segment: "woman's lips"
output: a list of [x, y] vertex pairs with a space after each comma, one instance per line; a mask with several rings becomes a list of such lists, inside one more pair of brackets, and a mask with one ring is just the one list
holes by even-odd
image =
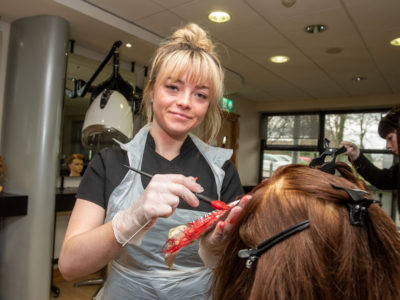
[[171, 112], [172, 114], [178, 118], [187, 120], [192, 119], [191, 117], [183, 113], [175, 112]]

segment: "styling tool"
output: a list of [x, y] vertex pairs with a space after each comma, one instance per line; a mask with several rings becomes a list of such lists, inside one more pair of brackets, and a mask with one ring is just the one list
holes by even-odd
[[[229, 206], [223, 202], [219, 200], [213, 200], [210, 198], [204, 195], [198, 193], [194, 193], [197, 198], [201, 201], [206, 203], [210, 205], [215, 209], [220, 210], [225, 210], [229, 209]], [[153, 175], [127, 165], [122, 165], [125, 167], [148, 178], [150, 179], [154, 176]]]

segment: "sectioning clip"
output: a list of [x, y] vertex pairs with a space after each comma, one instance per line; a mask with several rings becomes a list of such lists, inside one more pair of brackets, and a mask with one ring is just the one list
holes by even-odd
[[241, 258], [246, 259], [246, 268], [250, 269], [253, 263], [265, 252], [281, 241], [309, 227], [309, 220], [306, 220], [291, 227], [277, 234], [269, 239], [254, 247], [249, 249], [243, 249], [239, 250], [238, 255]]
[[[336, 156], [346, 151], [346, 149], [343, 145], [342, 147], [338, 149], [334, 148], [329, 148], [329, 144], [330, 142], [329, 140], [325, 138], [324, 140], [325, 148], [324, 152], [318, 157], [310, 161], [309, 167], [314, 168], [318, 167], [319, 170], [332, 174], [336, 173], [335, 172], [335, 166]], [[327, 156], [332, 156], [332, 158], [330, 162], [325, 162], [325, 157]]]
[[358, 189], [350, 189], [338, 186], [331, 184], [332, 188], [339, 189], [346, 191], [350, 197], [350, 200], [346, 200], [343, 202], [348, 209], [349, 210], [350, 222], [351, 225], [359, 226], [363, 226], [365, 224], [367, 216], [368, 208], [371, 204], [379, 202], [378, 201], [366, 198], [365, 199], [365, 195], [370, 193], [366, 191]]

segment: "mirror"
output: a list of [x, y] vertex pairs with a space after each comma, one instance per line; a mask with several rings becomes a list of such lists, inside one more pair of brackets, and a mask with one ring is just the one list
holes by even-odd
[[[76, 98], [72, 99], [64, 95], [64, 97], [61, 144], [60, 151], [60, 176], [69, 176], [69, 170], [65, 160], [72, 154], [77, 153], [83, 154], [85, 163], [82, 175], [88, 163], [95, 153], [91, 150], [85, 149], [82, 144], [81, 140], [82, 134], [82, 127], [86, 113], [90, 105], [90, 99], [91, 95], [89, 92], [82, 98]], [[72, 89], [72, 79], [80, 79], [87, 82], [92, 76], [98, 68], [102, 61], [93, 59], [73, 53], [68, 53], [65, 88]], [[112, 59], [98, 75], [92, 85], [96, 86], [110, 77], [113, 70]], [[120, 64], [120, 73], [124, 80], [135, 87], [136, 78], [134, 73], [124, 68], [123, 64]]]

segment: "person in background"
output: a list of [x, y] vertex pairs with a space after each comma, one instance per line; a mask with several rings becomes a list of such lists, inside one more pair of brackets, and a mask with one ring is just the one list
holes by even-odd
[[352, 299], [400, 299], [400, 236], [394, 223], [386, 213], [364, 192], [365, 187], [362, 181], [356, 178], [347, 164], [340, 162], [335, 167], [342, 176], [336, 176], [304, 165], [296, 164], [282, 166], [252, 194], [252, 198], [245, 206], [229, 230], [212, 231], [209, 238], [201, 239], [199, 253], [206, 265], [214, 270], [213, 286], [216, 300], [238, 299], [245, 300], [267, 299], [271, 300], [298, 299], [317, 300]]
[[[399, 163], [396, 163], [391, 167], [387, 169], [379, 169], [362, 154], [358, 146], [351, 142], [343, 141], [340, 146], [345, 146], [347, 150], [345, 153], [359, 174], [365, 179], [377, 188], [384, 190], [396, 189], [400, 192], [400, 174]], [[391, 150], [395, 156], [399, 156], [399, 145], [398, 130], [400, 114], [400, 106], [395, 106], [380, 120], [378, 127], [379, 136], [386, 139], [386, 148]], [[400, 201], [398, 198], [398, 206], [400, 209]]]
[[69, 156], [66, 161], [66, 164], [70, 171], [69, 176], [81, 176], [82, 171], [84, 166], [84, 155], [77, 153]]
[[[192, 221], [214, 209], [209, 204], [198, 201], [194, 193], [200, 193], [213, 199], [230, 202], [243, 193], [239, 175], [231, 160], [232, 150], [213, 147], [208, 144], [217, 136], [221, 123], [220, 100], [223, 94], [224, 75], [221, 63], [214, 50], [214, 45], [205, 31], [196, 24], [189, 24], [177, 31], [156, 50], [143, 98], [143, 108], [150, 122], [141, 129], [129, 143], [104, 149], [90, 162], [81, 182], [59, 259], [59, 268], [65, 279], [70, 280], [96, 271], [113, 261], [104, 286], [97, 299], [206, 299], [212, 273], [203, 264], [198, 254], [198, 241], [182, 249], [177, 256], [172, 271], [166, 266], [161, 250], [168, 237], [169, 229]], [[201, 124], [204, 130], [207, 143], [189, 133]], [[151, 180], [123, 166], [128, 165], [154, 175]]]

